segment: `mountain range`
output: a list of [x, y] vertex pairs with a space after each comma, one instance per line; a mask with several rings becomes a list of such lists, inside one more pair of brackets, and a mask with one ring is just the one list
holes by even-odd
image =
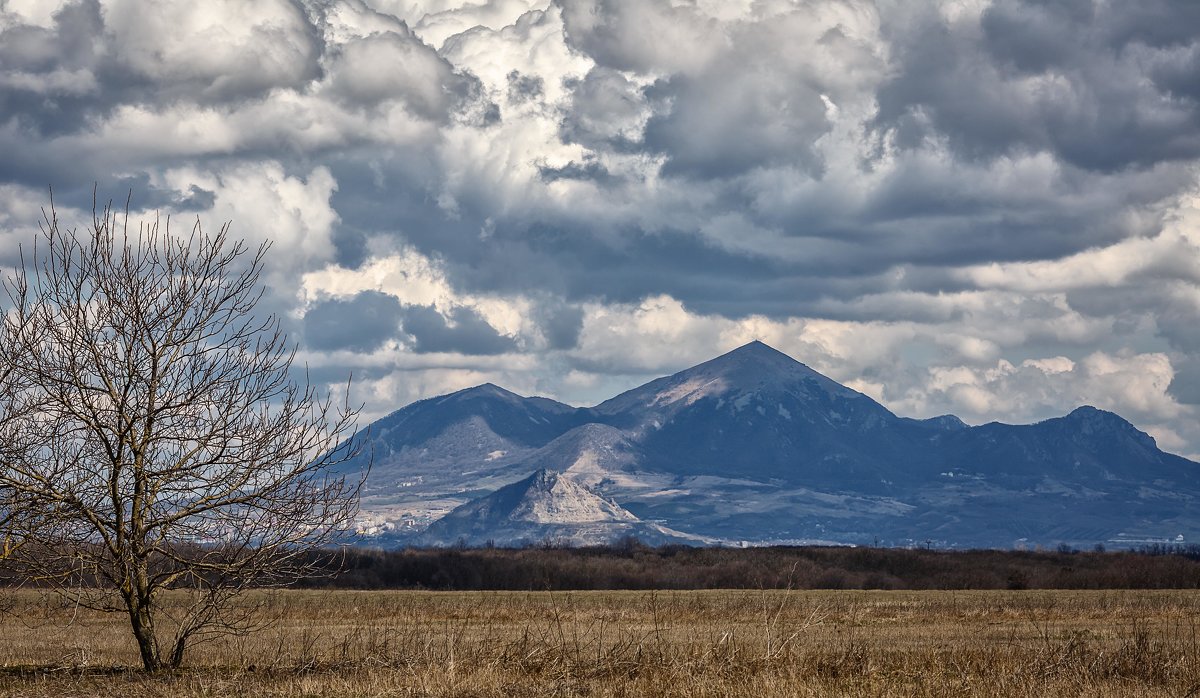
[[590, 408], [576, 408], [544, 398], [520, 396], [490, 383], [415, 403], [384, 417], [356, 436], [363, 454], [345, 466], [351, 473], [373, 460], [363, 495], [364, 528], [385, 543], [441, 544], [493, 542], [504, 545], [548, 540], [587, 545], [632, 535], [656, 542], [747, 544], [814, 543], [1001, 547], [1066, 544], [1076, 546], [1127, 540], [1193, 540], [1200, 535], [1200, 464], [1159, 450], [1153, 438], [1115, 414], [1084, 405], [1065, 416], [1028, 425], [988, 424], [973, 427], [950, 415], [921, 420], [897, 416], [871, 398], [842, 385], [761, 342], [753, 342], [720, 357], [648, 383]]

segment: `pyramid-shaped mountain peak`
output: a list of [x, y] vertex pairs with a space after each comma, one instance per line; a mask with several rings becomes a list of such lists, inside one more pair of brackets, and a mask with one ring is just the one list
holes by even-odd
[[760, 340], [755, 339], [726, 353], [729, 354], [748, 354], [771, 355], [778, 355], [790, 359], [790, 357]]
[[637, 518], [615, 503], [603, 498], [570, 478], [546, 469], [539, 469], [527, 478], [497, 491], [482, 513], [469, 507], [461, 513], [478, 517], [480, 513], [489, 518], [536, 523], [565, 524], [591, 523], [603, 521], [633, 521]]
[[[784, 353], [756, 340], [703, 363], [635, 388], [596, 406], [595, 410], [602, 414], [622, 413], [626, 418], [631, 415], [641, 418], [644, 423], [665, 423], [664, 409], [671, 412], [694, 405], [705, 399], [740, 405], [739, 396], [805, 396], [822, 401], [829, 399], [849, 399], [871, 404], [880, 411], [887, 411], [869, 398], [827, 377]], [[778, 407], [772, 407], [773, 411], [779, 413]]]
[[[543, 468], [536, 471], [529, 477], [519, 483], [522, 487], [518, 488], [524, 498], [540, 494], [549, 493], [553, 491], [560, 480], [560, 475], [556, 472]], [[565, 487], [560, 489], [569, 489], [571, 484], [564, 480]]]
[[743, 390], [772, 389], [784, 389], [799, 382], [814, 384], [823, 392], [849, 397], [858, 394], [788, 355], [756, 339], [718, 357], [681, 372], [672, 376], [688, 379], [705, 376], [721, 380], [730, 387]]
[[657, 543], [693, 541], [691, 537], [653, 523], [644, 522], [612, 500], [601, 496], [568, 476], [544, 469], [540, 469], [524, 479], [504, 487], [490, 494], [462, 505], [431, 525], [419, 539], [423, 544], [442, 545], [460, 541], [475, 545], [489, 540], [501, 546], [541, 540], [557, 541], [577, 545], [610, 544], [628, 535]]
[[523, 397], [498, 385], [489, 382], [460, 390], [447, 396], [460, 399], [475, 398], [500, 398], [508, 400], [518, 400]]
[[756, 340], [745, 344], [685, 371], [695, 370], [702, 367], [719, 368], [726, 370], [733, 370], [754, 368], [759, 371], [778, 372], [790, 372], [800, 368], [808, 368], [800, 362], [788, 355], [760, 341]]
[[796, 360], [784, 353], [759, 340], [754, 340], [713, 359], [713, 361], [719, 361], [723, 359], [730, 359], [779, 362], [789, 364], [800, 364]]

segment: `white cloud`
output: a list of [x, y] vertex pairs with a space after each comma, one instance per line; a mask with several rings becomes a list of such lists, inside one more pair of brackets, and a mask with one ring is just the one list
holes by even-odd
[[0, 28], [22, 24], [46, 28], [53, 26], [53, 15], [69, 2], [58, 0], [5, 0], [0, 6]]
[[412, 24], [415, 32], [425, 41], [435, 47], [441, 47], [449, 38], [477, 27], [484, 27], [498, 29], [516, 24], [520, 18], [528, 12], [536, 10], [548, 10], [553, 7], [551, 2], [534, 0], [497, 0], [492, 2], [480, 3], [446, 3], [442, 9], [428, 11]]
[[395, 297], [405, 306], [432, 306], [445, 316], [452, 316], [456, 310], [465, 308], [475, 312], [501, 335], [519, 339], [521, 345], [532, 349], [543, 342], [533, 316], [533, 303], [527, 298], [467, 294], [456, 291], [448, 281], [440, 264], [410, 248], [406, 248], [385, 256], [377, 256], [360, 269], [352, 270], [332, 264], [304, 274], [299, 285], [299, 298], [305, 308], [324, 298], [350, 298], [365, 291], [379, 291]]
[[200, 3], [183, 0], [160, 0], [149, 4], [132, 0], [106, 0], [102, 11], [117, 59], [133, 73], [148, 77], [172, 93], [186, 90], [187, 95], [217, 98], [259, 93], [278, 87], [298, 87], [315, 76], [319, 49], [306, 17], [296, 4], [282, 0], [258, 0], [250, 4], [233, 0], [210, 0]]
[[215, 205], [203, 224], [210, 227], [231, 220], [234, 236], [256, 242], [271, 241], [273, 246], [266, 268], [280, 280], [326, 262], [333, 256], [331, 233], [339, 214], [330, 206], [330, 198], [338, 186], [327, 167], [317, 167], [302, 176], [287, 173], [280, 163], [268, 161], [254, 164], [244, 164], [215, 170], [177, 169], [163, 173], [163, 183], [175, 190], [186, 191], [194, 185], [215, 193]]
[[1169, 357], [1160, 353], [1135, 354], [1128, 352], [1116, 355], [1094, 352], [1077, 362], [1062, 356], [1026, 360], [1017, 365], [1003, 359], [988, 367], [954, 366], [935, 366], [928, 369], [927, 377], [909, 386], [904, 398], [892, 402], [893, 408], [920, 416], [930, 416], [944, 412], [953, 412], [970, 421], [1000, 420], [1024, 423], [1062, 414], [1076, 406], [1087, 404], [1114, 411], [1143, 424], [1181, 424], [1194, 417], [1193, 409], [1178, 403], [1167, 391], [1174, 374]]

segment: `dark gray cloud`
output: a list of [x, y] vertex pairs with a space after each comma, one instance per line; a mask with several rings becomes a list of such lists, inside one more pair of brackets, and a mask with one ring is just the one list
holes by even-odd
[[[1104, 22], [1103, 28], [1112, 46], [1121, 46], [1135, 42], [1158, 48], [1194, 44], [1197, 40], [1196, 26], [1200, 23], [1200, 6], [1186, 0], [1146, 0], [1136, 3], [1100, 4], [1099, 9]], [[1079, 2], [1081, 8], [1087, 9], [1088, 3]]]
[[663, 172], [707, 179], [735, 176], [754, 168], [770, 167], [787, 163], [819, 178], [823, 165], [822, 158], [813, 148], [814, 141], [829, 130], [825, 107], [816, 91], [778, 79], [783, 76], [762, 75], [755, 65], [739, 65], [721, 62], [724, 70], [708, 72], [697, 78], [675, 77], [655, 85], [651, 93], [653, 97], [671, 104], [668, 112], [653, 116], [646, 126], [644, 137], [645, 147], [668, 157]]
[[401, 318], [405, 316], [399, 299], [391, 295], [375, 291], [364, 291], [348, 299], [331, 299], [318, 302], [308, 309], [303, 318], [303, 333], [305, 346], [318, 351], [345, 350], [369, 352], [377, 349], [388, 341], [399, 337]]
[[66, 5], [56, 13], [51, 28], [17, 24], [0, 32], [0, 64], [4, 69], [4, 80], [0, 82], [0, 112], [10, 124], [33, 135], [38, 139], [76, 131], [84, 127], [89, 119], [105, 113], [120, 101], [112, 91], [125, 92], [125, 80], [105, 80], [116, 76], [106, 69], [102, 39], [104, 26], [99, 3], [95, 0], [82, 0]]
[[[457, 285], [466, 290], [517, 293], [530, 290], [529, 270], [538, 269], [538, 286], [554, 290], [570, 300], [598, 299], [607, 302], [632, 303], [655, 293], [669, 293], [710, 312], [714, 303], [731, 305], [767, 299], [779, 290], [774, 285], [800, 274], [763, 255], [738, 254], [705, 242], [686, 231], [664, 230], [651, 233], [635, 228], [602, 233], [578, 223], [563, 222], [525, 227], [498, 225], [489, 240], [484, 243], [466, 241], [460, 257], [450, 260], [447, 269]], [[817, 287], [821, 283], [814, 279], [808, 286]]]
[[1200, 405], [1200, 359], [1192, 355], [1186, 355], [1174, 361], [1175, 375], [1169, 387], [1169, 392], [1179, 402], [1190, 405]]
[[505, 353], [516, 349], [516, 345], [512, 338], [502, 335], [474, 310], [466, 307], [457, 307], [445, 316], [432, 306], [411, 306], [404, 309], [402, 324], [404, 331], [413, 338], [415, 352], [419, 353], [442, 352], [453, 352], [470, 355], [492, 355]]
[[[498, 106], [485, 98], [478, 78], [451, 65], [399, 21], [374, 12], [359, 0], [336, 3], [271, 0], [238, 7], [233, 16], [221, 16], [192, 3], [165, 1], [152, 13], [133, 0], [70, 0], [57, 10], [48, 26], [0, 22], [0, 152], [0, 181], [65, 191], [101, 183], [106, 189], [115, 176], [143, 183], [165, 168], [271, 159], [311, 167], [310, 155], [323, 156], [322, 130], [339, 128], [326, 120], [352, 121], [358, 112], [376, 110], [385, 119], [389, 105], [401, 105], [410, 116], [443, 124], [462, 123], [485, 127], [500, 120]], [[356, 12], [381, 25], [340, 41], [327, 41]], [[374, 134], [350, 132], [333, 136], [335, 146], [375, 141]], [[194, 142], [226, 127], [234, 140], [207, 147]], [[113, 120], [142, 133], [105, 134], [103, 126]], [[266, 110], [270, 120], [238, 121], [255, 110]], [[278, 110], [270, 102], [281, 96], [300, 99]], [[171, 132], [170, 125], [190, 117], [198, 121]], [[347, 113], [339, 114], [325, 107], [331, 101]], [[173, 195], [166, 193], [149, 196], [155, 202]], [[187, 187], [174, 197], [187, 199]]]
[[176, 12], [170, 17], [141, 11], [134, 2], [114, 2], [103, 8], [98, 0], [73, 0], [54, 12], [52, 27], [16, 24], [0, 32], [0, 66], [4, 66], [0, 89], [0, 112], [16, 122], [20, 128], [44, 138], [80, 131], [123, 105], [169, 104], [181, 101], [209, 105], [233, 103], [261, 97], [276, 88], [299, 88], [320, 76], [321, 38], [298, 6], [285, 2], [269, 2], [245, 11], [244, 16], [221, 18], [216, 26], [201, 12]]
[[584, 313], [582, 308], [559, 302], [550, 301], [539, 305], [537, 313], [538, 324], [549, 348], [555, 350], [565, 350], [574, 349], [578, 344], [580, 333], [583, 327]]
[[1050, 3], [1027, 0], [998, 0], [985, 10], [978, 29], [967, 24], [949, 25], [931, 8], [889, 37], [899, 66], [894, 78], [880, 88], [877, 125], [894, 130], [903, 146], [916, 147], [927, 137], [945, 136], [963, 156], [981, 158], [1047, 151], [1071, 166], [1106, 172], [1194, 158], [1200, 153], [1200, 106], [1190, 93], [1186, 67], [1194, 58], [1199, 20], [1194, 2], [1148, 3], [1144, 10], [1131, 9], [1141, 3], [1097, 3], [1090, 0]]
[[642, 117], [652, 108], [665, 106], [648, 104], [646, 92], [618, 70], [596, 65], [582, 79], [569, 81], [570, 103], [561, 121], [561, 135], [564, 142], [577, 143], [596, 150], [617, 150], [623, 152], [635, 152], [642, 147]]
[[[153, 185], [147, 173], [139, 173], [118, 179], [111, 187], [109, 195], [118, 196], [122, 193], [127, 193], [131, 207], [135, 209], [151, 209], [187, 213], [195, 213], [207, 211], [215, 204], [215, 192], [193, 184], [189, 186], [185, 192]], [[77, 191], [67, 192], [67, 200], [76, 200]], [[124, 203], [122, 200], [114, 203]]]
[[716, 22], [702, 18], [690, 8], [653, 0], [648, 2], [636, 0], [586, 0], [574, 1], [560, 0], [557, 4], [562, 10], [565, 37], [571, 46], [592, 58], [597, 64], [622, 71], [649, 73], [664, 69], [674, 70], [691, 60], [694, 55], [720, 39], [721, 26]]

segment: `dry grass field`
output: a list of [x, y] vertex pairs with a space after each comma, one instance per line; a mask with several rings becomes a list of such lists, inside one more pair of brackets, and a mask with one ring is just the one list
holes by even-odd
[[1199, 591], [788, 591], [542, 592], [285, 591], [257, 597], [269, 626], [256, 633], [201, 645], [189, 655], [187, 670], [152, 677], [131, 670], [139, 662], [121, 616], [100, 617], [31, 591], [7, 592], [8, 609], [0, 621], [0, 695], [7, 696], [367, 696], [1055, 696], [1200, 696]]

